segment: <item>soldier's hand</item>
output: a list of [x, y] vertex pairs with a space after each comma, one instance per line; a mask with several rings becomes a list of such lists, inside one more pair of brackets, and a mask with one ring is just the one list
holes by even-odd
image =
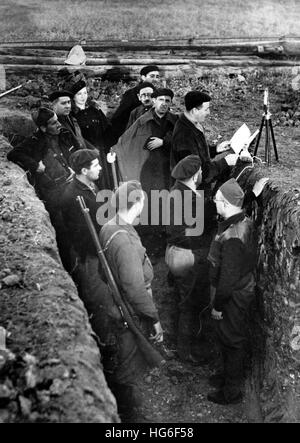
[[216, 149], [217, 153], [221, 153], [230, 149], [231, 148], [230, 143], [230, 141], [223, 141], [223, 143], [222, 141], [219, 145], [218, 144]]
[[163, 330], [160, 322], [158, 322], [153, 325], [153, 326], [155, 334], [150, 336], [150, 339], [158, 343], [164, 342], [163, 341]]
[[263, 177], [265, 178], [262, 178], [256, 182], [255, 183], [253, 187], [253, 192], [257, 198], [260, 194], [261, 194], [266, 184], [269, 179], [268, 177]]
[[236, 163], [238, 159], [238, 155], [236, 154], [229, 154], [225, 157], [226, 163], [227, 161], [228, 166], [235, 166]]
[[108, 153], [107, 156], [107, 162], [110, 163], [110, 164], [115, 162], [116, 160], [116, 153], [112, 151]]
[[221, 320], [223, 319], [223, 315], [222, 312], [218, 311], [217, 311], [213, 308], [211, 312], [211, 315], [214, 320]]
[[148, 142], [147, 147], [149, 150], [153, 150], [158, 148], [162, 146], [163, 144], [163, 140], [157, 137], [151, 137], [150, 141]]
[[44, 173], [46, 167], [45, 166], [43, 162], [44, 161], [40, 161], [38, 165], [38, 167], [36, 171], [38, 173]]

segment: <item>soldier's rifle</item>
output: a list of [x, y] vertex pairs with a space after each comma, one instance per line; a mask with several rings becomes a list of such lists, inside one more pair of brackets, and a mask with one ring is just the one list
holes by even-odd
[[11, 93], [16, 91], [23, 87], [25, 85], [31, 82], [31, 80], [28, 80], [28, 81], [9, 90], [5, 91], [4, 92], [0, 94], [0, 99], [7, 95], [11, 94]]
[[114, 302], [120, 313], [124, 326], [130, 330], [134, 335], [138, 346], [145, 359], [150, 367], [158, 367], [165, 363], [165, 360], [146, 338], [135, 323], [130, 314], [123, 300], [120, 292], [101, 246], [96, 230], [89, 213], [89, 209], [87, 208], [83, 197], [77, 195], [77, 201], [83, 214], [97, 251], [97, 254], [111, 291]]

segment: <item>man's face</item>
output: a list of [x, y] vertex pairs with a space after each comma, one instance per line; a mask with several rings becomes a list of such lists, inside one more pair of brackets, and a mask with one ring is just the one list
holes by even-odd
[[194, 109], [194, 114], [196, 121], [200, 123], [204, 122], [207, 116], [209, 116], [210, 112], [210, 102], [206, 102], [202, 104], [201, 107], [195, 108]]
[[159, 71], [153, 71], [146, 74], [141, 76], [143, 82], [149, 82], [153, 84], [158, 84], [160, 80], [160, 75]]
[[153, 99], [153, 105], [155, 110], [157, 114], [162, 116], [168, 112], [170, 108], [172, 101], [171, 97], [167, 96], [160, 96], [158, 97]]
[[71, 108], [71, 99], [68, 97], [59, 97], [53, 105], [53, 109], [55, 113], [59, 116], [67, 116], [70, 114]]
[[102, 168], [99, 163], [99, 161], [100, 160], [96, 159], [94, 160], [93, 160], [89, 168], [84, 168], [86, 172], [85, 174], [88, 180], [94, 182], [99, 179], [100, 172], [102, 169]]
[[214, 198], [214, 201], [216, 205], [216, 209], [218, 214], [223, 217], [225, 216], [225, 211], [226, 207], [224, 198], [220, 190], [218, 190]]
[[152, 105], [152, 100], [151, 96], [153, 92], [153, 90], [151, 87], [148, 87], [141, 89], [138, 95], [138, 97], [141, 103], [146, 107]]
[[60, 131], [61, 127], [61, 125], [56, 114], [47, 122], [46, 132], [45, 130], [45, 132], [50, 135], [58, 135]]

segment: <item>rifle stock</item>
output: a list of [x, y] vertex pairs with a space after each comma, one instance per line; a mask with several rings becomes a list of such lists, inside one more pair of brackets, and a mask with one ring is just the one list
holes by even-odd
[[86, 206], [83, 197], [78, 196], [77, 199], [91, 235], [97, 250], [97, 254], [111, 290], [114, 301], [119, 310], [125, 326], [134, 334], [137, 344], [145, 359], [150, 367], [157, 367], [166, 362], [160, 354], [145, 337], [134, 322], [123, 300], [117, 285], [102, 248], [94, 225], [89, 214], [89, 210]]

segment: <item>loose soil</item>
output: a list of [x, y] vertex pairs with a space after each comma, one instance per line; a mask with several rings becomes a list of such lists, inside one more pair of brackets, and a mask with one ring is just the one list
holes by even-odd
[[[199, 422], [236, 423], [249, 421], [249, 415], [245, 404], [222, 407], [208, 402], [205, 397], [210, 390], [207, 380], [216, 368], [216, 349], [210, 337], [206, 345], [199, 338], [199, 343], [208, 359], [207, 363], [197, 367], [182, 363], [176, 359], [175, 346], [176, 339], [175, 304], [172, 287], [167, 284], [167, 269], [164, 263], [164, 253], [163, 242], [153, 237], [144, 241], [154, 265], [155, 276], [153, 289], [155, 300], [158, 306], [165, 335], [165, 351], [168, 356], [167, 366], [160, 371], [155, 370], [146, 375], [141, 383], [144, 401], [143, 413], [151, 422], [172, 423], [194, 423]], [[288, 114], [283, 105], [290, 104], [288, 109], [298, 109], [299, 101], [296, 94], [289, 88], [290, 80], [288, 76], [269, 76], [259, 74], [243, 79], [226, 77], [223, 81], [211, 79], [200, 81], [186, 79], [173, 81], [169, 85], [175, 90], [174, 111], [182, 109], [183, 96], [192, 87], [206, 88], [213, 96], [211, 119], [207, 125], [207, 134], [210, 141], [219, 138], [220, 141], [230, 138], [233, 133], [243, 122], [247, 123], [252, 132], [261, 125], [263, 92], [265, 86], [270, 86], [271, 110], [280, 162], [276, 165], [273, 155], [272, 166], [268, 168], [258, 162], [260, 175], [269, 176], [273, 185], [286, 191], [300, 188], [300, 157], [299, 152], [300, 130], [296, 117], [292, 119], [292, 113]], [[25, 114], [28, 118], [30, 107], [27, 96], [14, 95], [1, 101], [1, 109], [0, 128], [7, 137], [12, 138], [15, 131], [11, 116], [17, 111], [20, 119]], [[117, 104], [119, 96], [126, 86], [120, 84], [116, 85], [106, 83], [101, 85], [98, 95], [92, 91], [100, 103], [107, 103], [107, 109], [112, 109]], [[5, 237], [2, 244], [11, 263], [17, 256], [17, 263], [22, 273], [22, 256], [25, 252], [23, 238], [30, 226], [24, 217], [23, 237], [18, 237], [14, 250], [9, 250], [5, 244]], [[31, 347], [43, 347], [43, 323], [36, 309], [36, 319], [35, 332], [30, 339], [33, 343]], [[10, 307], [12, 317], [22, 315], [22, 322], [26, 322], [27, 299], [21, 297], [15, 307]], [[21, 328], [18, 332], [18, 341], [20, 349], [28, 346], [28, 337], [23, 337]], [[9, 206], [19, 205], [19, 196], [10, 194]], [[10, 324], [5, 313], [0, 311], [0, 323]], [[263, 159], [264, 149], [264, 135], [257, 155]], [[65, 318], [65, 334], [68, 329], [72, 330], [71, 320]], [[212, 331], [208, 320], [206, 320], [207, 331]], [[4, 161], [1, 168], [5, 168]], [[37, 97], [33, 91], [32, 96]]]

